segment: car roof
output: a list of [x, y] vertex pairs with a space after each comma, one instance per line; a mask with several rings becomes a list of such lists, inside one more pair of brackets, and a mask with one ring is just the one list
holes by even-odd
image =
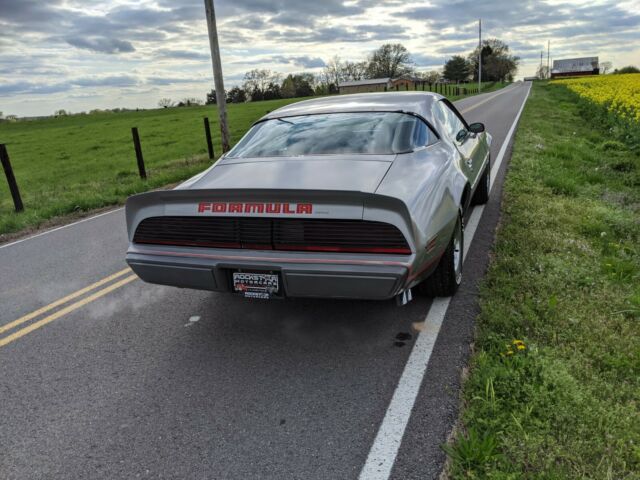
[[432, 92], [406, 91], [404, 92], [389, 92], [334, 95], [297, 102], [283, 107], [268, 113], [262, 117], [260, 121], [269, 119], [313, 114], [357, 112], [393, 111], [399, 111], [419, 115], [426, 119], [431, 121], [431, 109], [433, 102], [440, 100], [443, 96]]

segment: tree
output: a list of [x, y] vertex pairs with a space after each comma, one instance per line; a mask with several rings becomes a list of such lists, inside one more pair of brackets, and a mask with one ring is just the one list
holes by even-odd
[[217, 104], [217, 100], [216, 93], [215, 89], [212, 89], [208, 94], [207, 92], [205, 104], [208, 105], [212, 105]]
[[[498, 39], [492, 38], [483, 41], [481, 50], [482, 64], [482, 80], [487, 81], [502, 81], [515, 75], [519, 62], [519, 57], [511, 55], [507, 44]], [[469, 54], [468, 59], [471, 66], [474, 80], [478, 81], [478, 61], [479, 47], [476, 47], [473, 52]]]
[[614, 70], [613, 74], [621, 74], [636, 73], [640, 73], [640, 69], [636, 68], [638, 67], [633, 66], [629, 66], [623, 67], [619, 69]]
[[284, 80], [282, 84], [281, 91], [281, 96], [284, 98], [291, 98], [295, 97], [296, 91], [294, 82], [293, 77], [290, 73]]
[[338, 55], [336, 55], [327, 63], [323, 71], [323, 81], [327, 84], [329, 92], [333, 89], [337, 91], [339, 83], [343, 81], [343, 72], [344, 66]]
[[511, 57], [507, 55], [498, 55], [492, 54], [487, 57], [486, 62], [483, 68], [486, 75], [486, 79], [490, 81], [504, 81], [513, 76], [513, 74], [517, 69], [518, 57]]
[[265, 69], [255, 69], [245, 73], [243, 87], [246, 92], [251, 98], [252, 101], [260, 100], [264, 100], [265, 92], [270, 84], [280, 83], [280, 75], [269, 70]]
[[612, 62], [608, 61], [604, 61], [599, 63], [600, 72], [601, 74], [605, 74], [612, 69]]
[[341, 72], [342, 81], [355, 81], [362, 80], [366, 78], [369, 65], [368, 61], [354, 62], [347, 61], [342, 65]]
[[407, 49], [401, 44], [385, 44], [370, 54], [367, 70], [367, 78], [395, 78], [404, 75], [412, 74], [414, 71], [414, 63]]
[[61, 109], [56, 111], [55, 110], [54, 115], [55, 117], [66, 116], [69, 114], [63, 109]]
[[440, 72], [436, 71], [429, 71], [427, 72], [422, 72], [418, 75], [421, 79], [430, 84], [436, 83], [438, 82], [442, 79], [442, 75]]
[[470, 74], [470, 66], [466, 59], [461, 56], [457, 55], [454, 56], [445, 63], [443, 73], [444, 78], [450, 81], [460, 82], [468, 79]]
[[177, 106], [184, 107], [199, 106], [203, 104], [202, 100], [199, 99], [194, 97], [187, 97], [180, 101]]
[[300, 74], [289, 74], [284, 80], [280, 91], [283, 98], [302, 97], [314, 95], [314, 90], [313, 86], [315, 82], [315, 76], [311, 73], [302, 73]]
[[282, 98], [281, 93], [281, 89], [279, 83], [279, 75], [272, 77], [278, 81], [276, 84], [276, 81], [272, 81], [268, 84], [266, 89], [264, 92], [264, 100], [269, 100], [278, 99]]
[[296, 97], [302, 97], [313, 96], [314, 92], [315, 77], [313, 73], [308, 72], [304, 72], [299, 74], [294, 75], [294, 81], [296, 92]]
[[324, 82], [317, 82], [316, 86], [314, 90], [314, 95], [319, 96], [328, 95], [334, 92], [331, 92], [328, 84]]
[[227, 92], [226, 99], [227, 103], [244, 103], [246, 100], [246, 94], [245, 90], [237, 86], [236, 86]]
[[172, 106], [173, 106], [173, 101], [169, 98], [161, 98], [158, 102], [158, 106], [162, 108], [168, 108]]

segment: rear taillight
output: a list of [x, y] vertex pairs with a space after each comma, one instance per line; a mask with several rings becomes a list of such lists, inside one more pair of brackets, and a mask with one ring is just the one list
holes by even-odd
[[234, 217], [151, 217], [142, 221], [136, 230], [133, 241], [136, 243], [217, 248], [227, 248], [261, 250], [385, 254], [410, 254], [411, 250], [403, 234], [393, 225], [381, 222], [357, 220], [287, 219]]

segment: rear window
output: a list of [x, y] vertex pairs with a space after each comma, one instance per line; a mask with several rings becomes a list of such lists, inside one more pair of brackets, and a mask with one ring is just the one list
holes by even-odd
[[392, 112], [365, 112], [363, 113], [340, 113], [307, 115], [266, 120], [254, 126], [230, 152], [227, 157], [238, 158], [348, 154], [396, 154], [409, 152], [432, 142], [431, 132], [425, 122], [418, 118], [408, 114]]

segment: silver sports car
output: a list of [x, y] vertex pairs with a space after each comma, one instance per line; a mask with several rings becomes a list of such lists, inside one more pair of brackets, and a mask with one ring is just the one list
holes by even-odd
[[473, 203], [486, 203], [490, 189], [490, 137], [481, 123], [468, 124], [451, 102], [436, 93], [400, 92], [333, 96], [299, 102], [271, 112], [258, 121], [236, 145], [213, 166], [170, 191], [157, 191], [129, 197], [125, 208], [130, 244], [125, 260], [143, 281], [186, 288], [231, 292], [251, 298], [314, 297], [376, 299], [396, 298], [401, 305], [410, 300], [413, 286], [431, 296], [453, 295], [462, 280], [463, 220], [466, 209]]

